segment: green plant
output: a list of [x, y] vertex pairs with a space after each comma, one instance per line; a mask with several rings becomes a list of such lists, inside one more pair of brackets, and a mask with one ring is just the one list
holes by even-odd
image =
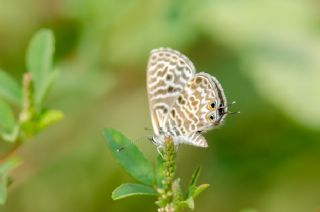
[[175, 211], [181, 211], [187, 208], [194, 209], [194, 199], [209, 186], [208, 184], [196, 185], [200, 172], [200, 168], [196, 169], [192, 176], [187, 192], [183, 192], [180, 186], [180, 179], [175, 177], [176, 165], [175, 161], [176, 157], [176, 149], [171, 139], [167, 138], [164, 143], [164, 146], [162, 150], [162, 156], [158, 155], [155, 168], [153, 167], [151, 162], [147, 160], [135, 144], [119, 132], [112, 129], [104, 129], [103, 134], [109, 148], [118, 162], [127, 173], [142, 184], [135, 184], [131, 183], [123, 184], [116, 188], [112, 193], [112, 198], [116, 200], [135, 195], [149, 195], [158, 197], [156, 203], [158, 207], [158, 211], [164, 212]]
[[[4, 71], [0, 69], [0, 137], [2, 141], [10, 143], [11, 148], [0, 156], [0, 204], [4, 204], [7, 196], [7, 187], [10, 181], [9, 175], [10, 171], [20, 164], [21, 160], [16, 157], [12, 157], [13, 153], [26, 141], [50, 125], [62, 119], [64, 114], [60, 111], [46, 108], [44, 105], [44, 101], [50, 87], [58, 74], [58, 71], [53, 69], [54, 40], [54, 36], [51, 30], [43, 29], [35, 34], [29, 45], [26, 57], [26, 66], [28, 71], [24, 73], [21, 86], [10, 76]], [[19, 112], [16, 118], [12, 108], [18, 108]]]

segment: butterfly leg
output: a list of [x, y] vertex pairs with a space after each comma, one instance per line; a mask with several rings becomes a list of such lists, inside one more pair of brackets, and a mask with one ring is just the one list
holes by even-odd
[[163, 158], [162, 150], [161, 152], [162, 146], [160, 144], [158, 147], [157, 145], [157, 150], [160, 156]]

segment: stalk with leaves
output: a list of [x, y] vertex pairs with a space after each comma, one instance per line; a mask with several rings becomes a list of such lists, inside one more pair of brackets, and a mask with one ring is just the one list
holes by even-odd
[[112, 129], [104, 129], [103, 132], [104, 137], [111, 152], [118, 162], [127, 173], [140, 182], [139, 184], [135, 183], [126, 183], [119, 186], [112, 193], [112, 198], [116, 200], [135, 195], [147, 195], [156, 196], [157, 198], [156, 204], [159, 212], [178, 212], [188, 208], [194, 209], [194, 198], [197, 196], [209, 186], [208, 184], [196, 185], [200, 172], [200, 168], [197, 168], [193, 174], [188, 188], [186, 192], [183, 191], [180, 185], [180, 178], [176, 178], [175, 174], [176, 170], [176, 150], [172, 139], [169, 137], [165, 140], [161, 155], [158, 155], [155, 167], [153, 167], [151, 162], [146, 159], [146, 158], [133, 142], [132, 142], [121, 133]]
[[[46, 29], [42, 29], [35, 34], [29, 45], [26, 56], [26, 66], [28, 71], [22, 75], [22, 87], [6, 72], [0, 69], [0, 136], [1, 142], [6, 142], [11, 144], [11, 148], [0, 154], [0, 204], [4, 204], [7, 198], [7, 188], [10, 172], [21, 163], [21, 159], [13, 155], [17, 149], [21, 147], [27, 140], [42, 131], [50, 125], [62, 119], [64, 114], [60, 111], [46, 108], [44, 103], [47, 93], [58, 73], [53, 67], [54, 41], [54, 36], [51, 30]], [[19, 108], [18, 114], [14, 114], [12, 107]]]

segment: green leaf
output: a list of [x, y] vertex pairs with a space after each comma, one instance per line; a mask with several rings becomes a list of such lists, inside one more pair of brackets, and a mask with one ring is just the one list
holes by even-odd
[[119, 132], [109, 128], [103, 130], [103, 135], [111, 152], [118, 162], [125, 170], [128, 173], [137, 180], [145, 184], [149, 185], [153, 185], [155, 182], [154, 174], [152, 165], [145, 157], [133, 142], [131, 141]]
[[2, 70], [0, 70], [0, 96], [1, 96], [12, 103], [16, 104], [17, 105], [21, 105], [21, 101], [22, 97], [21, 89], [18, 83], [10, 76], [4, 71]]
[[195, 186], [201, 171], [201, 167], [197, 167], [197, 168], [194, 172], [191, 179], [190, 185]]
[[16, 124], [11, 132], [2, 132], [2, 131], [0, 132], [1, 134], [2, 139], [5, 141], [9, 142], [13, 142], [17, 141], [17, 137], [19, 136], [20, 128], [21, 127], [17, 124]]
[[62, 112], [58, 110], [44, 110], [40, 115], [38, 120], [37, 123], [37, 130], [39, 131], [47, 127], [52, 124], [57, 122], [61, 120], [64, 116]]
[[123, 184], [116, 188], [112, 193], [112, 199], [115, 200], [121, 199], [127, 197], [135, 195], [146, 195], [157, 196], [157, 193], [152, 187], [144, 185], [138, 184], [126, 183], [128, 184]]
[[191, 197], [187, 198], [186, 200], [182, 201], [179, 202], [179, 206], [182, 208], [190, 208], [192, 211], [194, 208], [194, 199]]
[[40, 91], [40, 95], [42, 98], [40, 100], [41, 104], [45, 98], [46, 97], [49, 90], [49, 89], [53, 83], [57, 78], [60, 73], [60, 71], [59, 70], [55, 70], [51, 72], [50, 72], [47, 77], [45, 82], [44, 85], [43, 89]]
[[210, 186], [209, 184], [203, 184], [201, 185], [196, 187], [192, 194], [193, 199], [196, 197]]
[[191, 197], [192, 198], [194, 199], [196, 197], [202, 192], [209, 187], [209, 184], [203, 184], [199, 186], [196, 186], [197, 181], [199, 177], [201, 171], [201, 167], [198, 167], [194, 172], [192, 176], [188, 190], [187, 197], [187, 199]]
[[7, 197], [7, 193], [8, 177], [9, 173], [16, 167], [21, 163], [20, 159], [19, 159], [15, 157], [7, 160], [0, 164], [0, 204], [3, 205], [6, 201]]
[[199, 176], [200, 175], [201, 167], [197, 167], [197, 168], [192, 175], [188, 190], [187, 197], [191, 197], [193, 193], [196, 188], [196, 184]]
[[4, 101], [0, 99], [0, 127], [6, 132], [12, 132], [15, 126], [15, 119], [12, 111], [9, 105]]
[[157, 159], [156, 160], [156, 168], [155, 172], [156, 174], [157, 186], [160, 188], [164, 187], [163, 186], [162, 181], [164, 178], [164, 172], [163, 174], [164, 167], [163, 162], [164, 162], [162, 157], [160, 156], [162, 155], [158, 155]]
[[43, 29], [36, 33], [36, 34], [32, 39], [29, 46], [26, 59], [26, 64], [29, 72], [31, 72], [35, 88], [35, 94], [34, 99], [36, 108], [39, 109], [41, 108], [41, 104], [47, 89], [48, 89], [48, 84], [51, 80], [50, 79], [52, 76], [51, 71], [52, 67], [52, 63], [54, 51], [54, 36], [51, 30]]
[[37, 122], [36, 122], [32, 120], [29, 121], [25, 122], [24, 122], [20, 124], [20, 132], [19, 136], [23, 138], [24, 140], [28, 139], [32, 137], [37, 133], [38, 133], [38, 129]]

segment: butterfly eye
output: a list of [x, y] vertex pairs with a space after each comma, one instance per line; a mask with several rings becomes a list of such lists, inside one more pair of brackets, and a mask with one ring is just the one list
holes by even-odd
[[218, 112], [220, 116], [224, 114], [225, 113], [224, 110], [225, 108], [223, 104], [220, 104], [218, 111]]

